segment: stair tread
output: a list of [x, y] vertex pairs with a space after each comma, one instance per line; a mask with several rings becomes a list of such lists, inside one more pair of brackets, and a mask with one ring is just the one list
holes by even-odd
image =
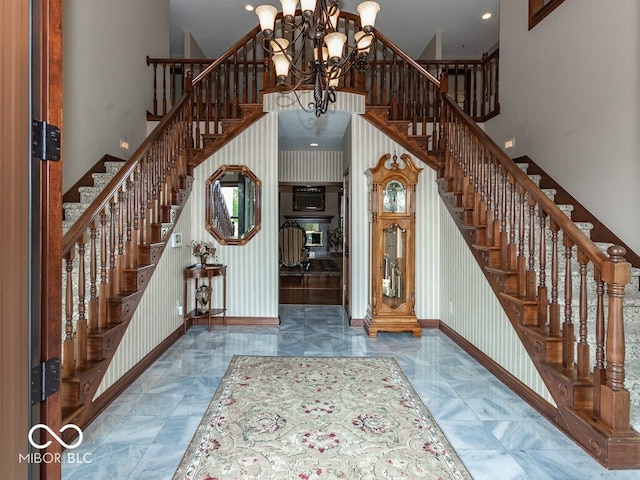
[[96, 361], [87, 360], [87, 365], [83, 367], [76, 367], [74, 371], [71, 375], [62, 377], [62, 380], [65, 381], [75, 383], [79, 382], [83, 377], [92, 372], [96, 369], [107, 364], [107, 359]]
[[101, 337], [119, 327], [122, 327], [123, 323], [109, 323], [106, 327], [102, 327], [95, 330], [91, 330], [87, 332], [87, 336], [90, 337]]
[[504, 298], [516, 303], [523, 305], [538, 305], [538, 300], [534, 299], [529, 299], [516, 295], [510, 294], [503, 292], [498, 293]]
[[584, 379], [578, 378], [576, 369], [568, 370], [564, 368], [561, 362], [550, 362], [542, 360], [541, 359], [540, 363], [545, 366], [550, 367], [556, 375], [558, 374], [566, 378], [571, 380], [576, 386], [589, 387], [593, 385], [591, 378], [586, 378]]
[[505, 269], [501, 267], [495, 267], [485, 266], [484, 268], [488, 271], [498, 274], [508, 274], [513, 275], [517, 274], [517, 270]]

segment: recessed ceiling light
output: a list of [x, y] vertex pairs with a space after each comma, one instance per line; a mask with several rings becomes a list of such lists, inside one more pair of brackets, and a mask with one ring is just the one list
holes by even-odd
[[254, 9], [253, 5], [249, 4], [248, 3], [245, 7], [245, 10], [250, 12], [253, 11], [254, 11]]
[[483, 20], [487, 20], [491, 18], [492, 17], [492, 13], [490, 12], [484, 12], [481, 17]]
[[317, 147], [320, 145], [317, 143], [310, 143], [310, 147]]

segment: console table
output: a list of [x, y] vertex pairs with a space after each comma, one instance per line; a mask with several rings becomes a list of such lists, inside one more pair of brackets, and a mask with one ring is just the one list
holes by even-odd
[[[207, 318], [208, 329], [210, 332], [212, 317], [218, 315], [222, 314], [222, 324], [226, 325], [226, 265], [215, 264], [209, 265], [205, 264], [201, 266], [191, 266], [184, 269], [183, 307], [184, 311], [183, 321], [184, 331], [186, 334], [188, 321], [191, 319], [194, 323], [199, 319], [203, 318]], [[194, 293], [200, 285], [205, 285], [206, 278], [206, 285], [210, 288], [208, 303], [205, 314], [199, 311], [198, 304], [194, 294], [188, 296], [188, 284], [190, 280], [195, 281]], [[222, 304], [222, 308], [212, 308], [212, 299], [213, 295], [212, 280], [215, 277], [221, 277], [223, 283]], [[188, 307], [189, 301], [189, 297], [193, 298], [194, 306], [191, 312]]]

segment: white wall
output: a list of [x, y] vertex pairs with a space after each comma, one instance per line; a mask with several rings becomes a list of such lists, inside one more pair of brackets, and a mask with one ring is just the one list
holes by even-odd
[[442, 321], [551, 404], [555, 404], [544, 383], [486, 279], [443, 202], [439, 202], [441, 213], [438, 227], [440, 243], [440, 317]]
[[184, 58], [193, 59], [202, 59], [206, 58], [206, 57], [198, 43], [190, 32], [184, 32]]
[[[182, 248], [166, 247], [125, 333], [95, 397], [100, 395], [182, 325], [183, 321], [177, 310], [177, 302], [183, 303], [183, 270], [193, 259], [186, 241]], [[187, 233], [191, 231], [193, 194], [186, 203], [173, 232], [181, 232], [186, 239]]]
[[[146, 64], [146, 56], [168, 58], [169, 54], [169, 0], [65, 0], [63, 12], [63, 105], [64, 113], [62, 145], [64, 166], [63, 177], [63, 191], [67, 190], [106, 153], [127, 160], [146, 136], [146, 111], [151, 108], [152, 70]], [[130, 147], [128, 151], [120, 149], [120, 139], [128, 140]]]
[[640, 222], [635, 211], [640, 203], [640, 92], [640, 3], [636, 0], [616, 0], [612, 2], [597, 0], [566, 1], [529, 32], [527, 29], [528, 0], [501, 1], [500, 60], [500, 92], [501, 114], [486, 123], [486, 130], [499, 145], [503, 145], [505, 139], [516, 137], [516, 148], [506, 152], [513, 157], [528, 155], [552, 176], [636, 252], [640, 254]]

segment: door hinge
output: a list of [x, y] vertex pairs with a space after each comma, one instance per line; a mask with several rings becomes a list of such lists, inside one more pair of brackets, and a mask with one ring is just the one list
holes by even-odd
[[56, 161], [60, 160], [61, 140], [60, 129], [57, 127], [38, 120], [32, 120], [32, 156], [44, 160], [51, 160]]
[[60, 360], [57, 358], [53, 358], [42, 363], [32, 368], [31, 377], [31, 404], [34, 405], [43, 401], [49, 396], [57, 392], [59, 388], [60, 380]]

